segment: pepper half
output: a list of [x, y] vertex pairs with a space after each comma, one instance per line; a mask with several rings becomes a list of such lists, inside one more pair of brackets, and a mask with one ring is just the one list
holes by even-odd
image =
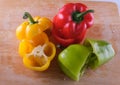
[[88, 39], [86, 39], [84, 43], [84, 47], [85, 46], [92, 51], [92, 53], [89, 57], [89, 64], [88, 65], [93, 69], [95, 69], [109, 61], [111, 59], [112, 59], [115, 54], [115, 52], [111, 44], [103, 40]]
[[75, 80], [77, 80], [78, 81], [80, 76], [82, 76], [86, 68], [86, 66], [85, 65], [89, 55], [90, 55], [91, 51], [86, 47], [79, 44], [73, 44], [75, 45], [71, 45], [69, 46], [61, 52], [58, 56], [59, 65], [63, 72], [72, 79]]
[[60, 10], [58, 14], [53, 18], [53, 22], [54, 26], [52, 30], [52, 33], [56, 41], [61, 45], [65, 47], [69, 45], [74, 43], [78, 43], [82, 42], [83, 38], [84, 39], [87, 29], [91, 27], [93, 24], [93, 17], [94, 19], [92, 12], [95, 12], [92, 10], [88, 10], [87, 6], [83, 5], [85, 4], [77, 3], [69, 3], [65, 5], [60, 9]]
[[59, 65], [64, 73], [72, 79], [75, 80], [79, 80], [79, 76], [80, 77], [82, 76], [84, 72], [87, 67], [92, 67], [90, 68], [95, 69], [99, 67], [107, 62], [111, 59], [112, 59], [115, 54], [114, 50], [111, 44], [107, 42], [102, 40], [86, 39], [83, 45], [77, 44], [71, 45], [64, 49], [58, 56]]
[[38, 45], [36, 48], [35, 46], [31, 53], [26, 54], [24, 58], [23, 57], [23, 62], [26, 67], [32, 70], [39, 71], [43, 71], [47, 69], [49, 67], [50, 63], [53, 59], [55, 57], [56, 49], [53, 43], [49, 42], [45, 43], [45, 44], [41, 46], [42, 45]]

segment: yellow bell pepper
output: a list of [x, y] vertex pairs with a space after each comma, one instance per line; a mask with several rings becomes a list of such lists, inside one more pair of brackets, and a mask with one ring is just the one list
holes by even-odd
[[45, 70], [49, 67], [50, 63], [53, 59], [55, 57], [56, 49], [54, 44], [50, 42], [45, 43], [44, 45], [38, 45], [36, 48], [35, 46], [31, 53], [25, 55], [24, 59], [23, 57], [23, 62], [26, 67], [32, 70], [39, 71], [44, 71]]
[[52, 28], [52, 22], [48, 19], [44, 17], [42, 17], [42, 18], [38, 16], [33, 19], [31, 15], [27, 12], [25, 12], [24, 18], [28, 18], [29, 20], [29, 22], [26, 21], [21, 24], [16, 30], [16, 35], [19, 40], [21, 40], [20, 44], [19, 45], [19, 53], [23, 59], [23, 63], [27, 68], [37, 71], [43, 71], [47, 69], [49, 67], [50, 63], [53, 59], [55, 57], [56, 51], [55, 45], [51, 42], [50, 42], [48, 37], [46, 33], [45, 34], [45, 30], [50, 29], [48, 28]]
[[[51, 42], [48, 41], [38, 45], [39, 46], [35, 46], [29, 41], [24, 39], [24, 40], [21, 41], [19, 45], [19, 54], [22, 56], [24, 65], [28, 68], [36, 71], [43, 71], [47, 69], [49, 67], [50, 63], [53, 59], [55, 57], [56, 51], [55, 45]], [[45, 39], [41, 38], [42, 43]]]
[[38, 16], [33, 19], [31, 15], [27, 12], [26, 11], [23, 17], [25, 19], [27, 19], [28, 17], [29, 21], [30, 22], [26, 21], [24, 22], [19, 26], [18, 27], [16, 30], [16, 35], [19, 40], [21, 40], [25, 38], [31, 40], [32, 39], [42, 32], [50, 28], [52, 28], [52, 23], [50, 19], [49, 21], [49, 19], [44, 17], [40, 17]]

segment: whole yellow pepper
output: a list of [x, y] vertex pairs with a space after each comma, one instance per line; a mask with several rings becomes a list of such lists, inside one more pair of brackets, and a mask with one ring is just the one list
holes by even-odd
[[50, 19], [49, 21], [49, 19], [44, 17], [40, 17], [38, 16], [33, 19], [31, 15], [27, 12], [26, 11], [23, 17], [25, 19], [27, 19], [28, 17], [29, 21], [30, 22], [26, 21], [24, 22], [19, 26], [18, 27], [16, 30], [16, 35], [19, 40], [25, 39], [24, 38], [32, 40], [30, 39], [32, 39], [42, 32], [50, 28], [52, 28], [52, 23]]
[[55, 45], [51, 42], [50, 42], [48, 37], [46, 33], [44, 31], [50, 28], [52, 28], [52, 23], [48, 18], [42, 17], [42, 18], [38, 16], [33, 19], [31, 15], [27, 12], [26, 11], [23, 18], [25, 19], [27, 18], [29, 19], [29, 23], [28, 21], [23, 22], [16, 30], [16, 35], [19, 40], [21, 40], [20, 44], [19, 45], [19, 53], [22, 57], [23, 59], [23, 63], [27, 68], [37, 71], [42, 71], [46, 70], [49, 67], [51, 60], [55, 57], [56, 51]]

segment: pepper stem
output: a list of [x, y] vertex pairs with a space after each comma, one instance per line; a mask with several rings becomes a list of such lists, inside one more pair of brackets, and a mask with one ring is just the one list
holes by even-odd
[[79, 14], [77, 14], [78, 19], [80, 17], [82, 17], [88, 13], [92, 12], [93, 14], [94, 10], [88, 10], [84, 12], [82, 12]]
[[28, 18], [30, 23], [33, 24], [37, 23], [36, 20], [35, 22], [30, 13], [26, 12], [25, 12], [23, 16], [23, 19], [27, 19]]
[[88, 10], [84, 12], [73, 12], [72, 17], [74, 21], [79, 22], [83, 20], [83, 18], [86, 14], [91, 12], [92, 13], [95, 11], [93, 10]]

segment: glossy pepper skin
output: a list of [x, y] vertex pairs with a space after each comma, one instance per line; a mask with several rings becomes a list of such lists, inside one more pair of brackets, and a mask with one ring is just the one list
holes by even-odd
[[[23, 58], [23, 64], [28, 68], [35, 71], [43, 71], [47, 69], [48, 69], [49, 66], [51, 62], [55, 56], [56, 52], [56, 49], [54, 44], [50, 42], [47, 42], [42, 45], [39, 45], [35, 47], [33, 46], [31, 44], [31, 46], [29, 45], [30, 43], [26, 45], [23, 43], [27, 43], [25, 42], [27, 41], [23, 41], [22, 40], [21, 45], [22, 43], [27, 47], [23, 48], [20, 46], [18, 47], [23, 49], [19, 49], [20, 51], [25, 50], [27, 49], [25, 48], [30, 49], [29, 53], [28, 51], [25, 51], [26, 53], [21, 54], [24, 55]], [[32, 46], [32, 48], [30, 47]]]
[[43, 71], [47, 69], [49, 67], [50, 63], [53, 59], [55, 57], [56, 51], [55, 45], [51, 42], [49, 40], [47, 33], [45, 32], [46, 30], [51, 28], [52, 27], [52, 23], [48, 18], [42, 17], [42, 18], [38, 16], [33, 19], [31, 15], [27, 12], [26, 11], [23, 18], [25, 19], [28, 18], [29, 20], [30, 21], [26, 21], [21, 24], [16, 30], [16, 35], [19, 40], [20, 40], [19, 49], [19, 53], [23, 59], [23, 64], [28, 68], [35, 71]]
[[69, 46], [62, 51], [58, 56], [59, 65], [63, 72], [69, 77], [74, 80], [79, 80], [79, 77], [81, 77], [86, 69], [88, 67], [92, 67], [90, 68], [95, 69], [99, 67], [107, 62], [114, 57], [115, 53], [115, 52], [111, 44], [103, 40], [87, 39], [86, 39], [83, 45], [78, 44], [74, 44]]
[[104, 64], [113, 58], [115, 54], [115, 52], [112, 46], [109, 42], [102, 40], [88, 39], [86, 39], [84, 43], [84, 46], [88, 47], [92, 52], [92, 53], [89, 57], [89, 66], [93, 69], [95, 69]]
[[19, 40], [25, 39], [32, 40], [33, 44], [35, 40], [39, 40], [35, 38], [35, 37], [39, 36], [37, 37], [41, 37], [38, 35], [40, 34], [44, 31], [50, 28], [52, 28], [52, 24], [51, 20], [47, 19], [49, 18], [44, 17], [40, 17], [38, 16], [33, 19], [31, 15], [27, 12], [26, 11], [23, 17], [25, 19], [27, 19], [28, 17], [29, 21], [26, 21], [24, 22], [19, 26], [18, 27], [16, 30], [16, 35]]
[[61, 52], [58, 56], [59, 65], [63, 72], [72, 79], [75, 80], [77, 80], [78, 81], [80, 76], [82, 76], [86, 68], [86, 66], [85, 65], [89, 55], [90, 55], [91, 51], [88, 49], [86, 49], [88, 48], [79, 44], [74, 44], [69, 46]]
[[60, 10], [57, 15], [53, 18], [53, 22], [54, 26], [52, 30], [52, 33], [56, 41], [60, 44], [65, 47], [71, 44], [75, 43], [79, 43], [84, 39], [87, 29], [91, 27], [93, 24], [93, 18], [94, 18], [92, 13], [90, 13], [95, 11], [91, 10], [88, 10], [87, 6], [83, 5], [85, 4], [77, 3], [69, 3], [65, 5], [60, 9]]

